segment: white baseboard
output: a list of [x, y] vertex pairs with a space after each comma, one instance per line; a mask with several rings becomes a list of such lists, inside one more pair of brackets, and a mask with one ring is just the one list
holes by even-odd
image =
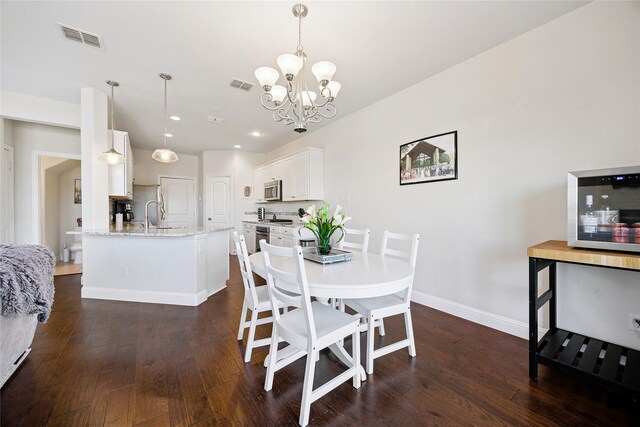
[[209, 291], [207, 297], [209, 297], [225, 288], [226, 288], [226, 284], [223, 284], [218, 287], [210, 292]]
[[[414, 302], [470, 321], [528, 340], [529, 336], [529, 327], [528, 323], [522, 322], [506, 317], [438, 297], [414, 290], [412, 292], [412, 301]], [[548, 330], [543, 328], [539, 328], [539, 338]]]
[[187, 293], [146, 291], [97, 287], [91, 287], [83, 286], [81, 293], [82, 298], [95, 299], [111, 300], [148, 303], [157, 303], [175, 305], [192, 306], [196, 306], [207, 300], [207, 291], [203, 290], [195, 294]]

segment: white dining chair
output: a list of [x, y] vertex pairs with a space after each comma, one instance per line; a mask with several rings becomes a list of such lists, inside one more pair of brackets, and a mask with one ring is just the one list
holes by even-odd
[[[358, 299], [345, 299], [343, 303], [362, 315], [367, 319], [367, 343], [366, 366], [367, 373], [373, 374], [374, 359], [408, 346], [410, 356], [415, 357], [416, 353], [410, 308], [410, 300], [413, 281], [413, 273], [406, 289], [401, 293], [378, 297]], [[413, 271], [415, 270], [419, 240], [419, 234], [401, 234], [384, 231], [381, 252], [381, 256], [392, 256], [407, 259]], [[374, 328], [378, 323], [382, 336], [384, 327], [383, 318], [392, 316], [402, 314], [404, 318], [407, 338], [374, 350]], [[393, 240], [407, 242], [411, 246], [409, 252], [390, 248], [389, 245]]]
[[[233, 235], [241, 274], [244, 286], [244, 295], [242, 311], [237, 338], [240, 342], [243, 338], [245, 328], [249, 328], [244, 359], [246, 363], [250, 362], [252, 351], [255, 348], [268, 345], [270, 344], [270, 338], [255, 340], [255, 336], [256, 326], [273, 322], [273, 316], [258, 318], [259, 313], [272, 311], [272, 307], [268, 292], [267, 286], [255, 286], [248, 253], [244, 236], [234, 231]], [[248, 310], [252, 310], [250, 320], [246, 320]]]
[[[300, 352], [307, 355], [299, 421], [300, 425], [305, 426], [309, 423], [310, 407], [312, 403], [349, 379], [353, 378], [353, 387], [360, 388], [359, 362], [360, 358], [359, 319], [354, 316], [315, 301], [311, 303], [301, 246], [290, 248], [273, 246], [262, 240], [260, 244], [264, 260], [265, 271], [271, 303], [274, 308], [281, 304], [296, 308], [280, 315], [277, 309], [273, 309], [274, 317], [269, 358], [265, 382], [265, 390], [270, 391], [273, 385], [274, 373], [300, 357]], [[350, 335], [352, 339], [352, 365], [345, 371], [314, 390], [313, 385], [316, 361], [321, 350]], [[295, 261], [295, 271], [284, 271], [277, 268], [270, 262], [272, 257], [292, 257]], [[280, 337], [298, 352], [278, 360], [278, 344]], [[297, 295], [291, 292], [298, 289]]]
[[[349, 229], [345, 228], [344, 230], [345, 234], [344, 238], [338, 243], [338, 249], [355, 249], [359, 250], [364, 253], [366, 253], [368, 249], [369, 240], [370, 236], [370, 229]], [[352, 240], [347, 241], [347, 237], [355, 235], [363, 237], [361, 243], [350, 241]]]

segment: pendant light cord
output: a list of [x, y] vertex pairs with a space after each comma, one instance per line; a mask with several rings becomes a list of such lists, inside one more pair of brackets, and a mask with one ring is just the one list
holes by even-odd
[[164, 80], [164, 147], [166, 150], [167, 146], [167, 140], [166, 142], [167, 136], [167, 79], [163, 78]]
[[114, 115], [115, 104], [114, 93], [114, 86], [116, 85], [111, 85], [111, 122], [112, 132], [111, 145], [111, 149], [114, 150], [114, 133], [115, 128]]

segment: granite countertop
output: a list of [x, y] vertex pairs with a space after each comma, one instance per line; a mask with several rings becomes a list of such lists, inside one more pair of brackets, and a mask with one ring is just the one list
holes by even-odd
[[294, 221], [293, 223], [277, 222], [265, 222], [257, 220], [243, 220], [243, 223], [248, 223], [266, 226], [274, 226], [292, 228], [298, 228], [303, 226], [303, 224], [299, 221]]
[[140, 226], [134, 226], [127, 224], [122, 227], [122, 229], [116, 229], [116, 227], [111, 227], [109, 229], [82, 231], [83, 234], [91, 235], [112, 236], [152, 237], [183, 237], [208, 234], [217, 232], [233, 230], [233, 227], [216, 228], [209, 230], [202, 226], [194, 227], [172, 228], [163, 228], [159, 229], [155, 228], [150, 228], [147, 230]]

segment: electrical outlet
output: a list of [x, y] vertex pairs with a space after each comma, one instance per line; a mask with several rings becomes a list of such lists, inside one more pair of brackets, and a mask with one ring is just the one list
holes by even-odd
[[636, 314], [630, 313], [629, 316], [629, 326], [630, 330], [638, 332], [640, 332], [640, 314]]
[[128, 267], [122, 267], [122, 277], [128, 277]]

